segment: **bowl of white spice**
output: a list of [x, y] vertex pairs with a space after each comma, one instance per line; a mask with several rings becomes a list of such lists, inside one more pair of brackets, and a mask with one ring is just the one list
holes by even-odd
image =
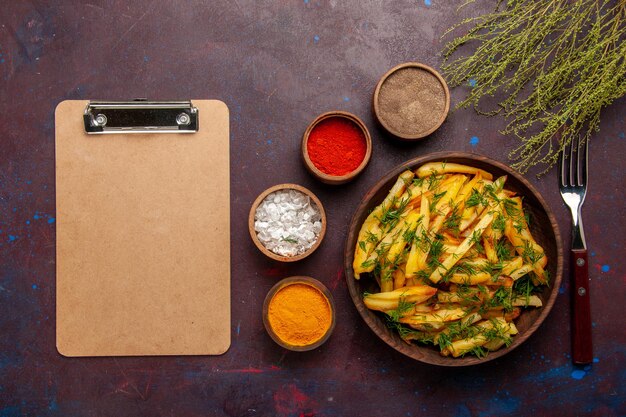
[[308, 256], [315, 251], [320, 244], [325, 234], [326, 228], [326, 217], [324, 209], [319, 199], [308, 189], [296, 184], [280, 184], [269, 188], [259, 195], [252, 205], [249, 216], [249, 230], [252, 240], [260, 251], [272, 259], [284, 262], [291, 262], [300, 260]]

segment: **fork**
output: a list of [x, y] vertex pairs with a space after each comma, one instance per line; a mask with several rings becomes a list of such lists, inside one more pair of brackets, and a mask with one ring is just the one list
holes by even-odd
[[592, 338], [588, 266], [587, 251], [581, 215], [581, 210], [587, 190], [588, 168], [588, 140], [585, 141], [584, 149], [580, 148], [580, 135], [577, 140], [572, 140], [567, 151], [568, 146], [564, 145], [559, 164], [559, 187], [560, 193], [565, 203], [570, 209], [572, 217], [572, 245], [570, 256], [573, 274], [572, 306], [573, 310], [572, 319], [572, 359], [575, 364], [589, 364], [593, 361]]

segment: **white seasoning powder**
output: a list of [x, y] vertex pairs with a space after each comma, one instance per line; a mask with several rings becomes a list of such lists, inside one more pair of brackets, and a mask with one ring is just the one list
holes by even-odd
[[257, 208], [255, 214], [255, 229], [258, 238], [267, 249], [279, 255], [289, 257], [299, 255], [305, 252], [315, 244], [319, 236], [322, 227], [320, 210], [310, 197], [299, 191], [290, 189], [277, 191], [268, 195]]

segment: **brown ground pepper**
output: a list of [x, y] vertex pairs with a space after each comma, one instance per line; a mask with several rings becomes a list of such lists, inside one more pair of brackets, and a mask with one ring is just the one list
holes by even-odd
[[446, 108], [446, 97], [444, 88], [441, 83], [434, 75], [427, 71], [419, 68], [409, 67], [397, 70], [387, 78], [381, 86], [378, 99], [379, 109], [379, 117], [389, 129], [408, 136], [415, 136], [433, 129], [440, 121]]

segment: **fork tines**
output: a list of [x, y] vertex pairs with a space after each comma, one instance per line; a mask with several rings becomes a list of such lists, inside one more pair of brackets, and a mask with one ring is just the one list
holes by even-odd
[[[564, 187], [573, 186], [586, 187], [588, 175], [588, 141], [587, 139], [582, 147], [580, 134], [577, 139], [573, 138], [570, 143], [564, 145], [559, 162], [559, 173], [560, 185]], [[567, 157], [569, 160], [569, 164], [564, 163]]]

